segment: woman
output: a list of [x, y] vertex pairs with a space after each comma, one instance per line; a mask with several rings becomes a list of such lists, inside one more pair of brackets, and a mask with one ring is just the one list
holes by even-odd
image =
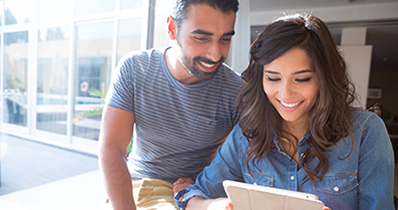
[[294, 14], [277, 19], [268, 25], [251, 46], [251, 59], [249, 67], [241, 74], [246, 83], [239, 96], [237, 101], [241, 116], [239, 124], [232, 131], [210, 166], [206, 167], [198, 176], [195, 184], [182, 191], [176, 196], [176, 200], [184, 194], [184, 200], [180, 202], [176, 201], [181, 207], [187, 203], [187, 209], [232, 209], [231, 203], [226, 197], [222, 184], [222, 180], [232, 180], [315, 194], [328, 207], [333, 210], [356, 209], [376, 209], [393, 210], [393, 190], [394, 164], [392, 148], [384, 123], [379, 117], [372, 113], [351, 107], [354, 100], [354, 87], [349, 78], [345, 62], [341, 56], [325, 23], [315, 16], [302, 14]]

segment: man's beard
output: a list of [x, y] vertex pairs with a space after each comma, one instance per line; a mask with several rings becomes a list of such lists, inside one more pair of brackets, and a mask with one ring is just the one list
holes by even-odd
[[[201, 81], [206, 81], [211, 79], [216, 75], [224, 60], [224, 57], [221, 57], [219, 61], [215, 62], [212, 61], [203, 57], [198, 56], [193, 58], [194, 59], [190, 59], [183, 54], [179, 55], [179, 59], [183, 66], [187, 69], [190, 74], [198, 80]], [[218, 65], [216, 69], [211, 72], [205, 72], [201, 70], [197, 62], [200, 61], [205, 63]]]
[[[216, 62], [210, 60], [206, 58], [199, 56], [192, 58], [187, 57], [177, 39], [178, 49], [179, 47], [178, 59], [183, 66], [187, 69], [190, 74], [198, 80], [201, 81], [206, 81], [211, 79], [216, 75], [218, 71], [225, 59], [222, 55], [220, 59], [220, 60]], [[200, 61], [208, 64], [212, 64], [219, 65], [211, 72], [206, 72], [200, 69], [198, 62]]]

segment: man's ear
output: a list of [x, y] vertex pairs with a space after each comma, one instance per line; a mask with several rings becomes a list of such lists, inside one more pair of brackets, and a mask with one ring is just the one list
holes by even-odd
[[177, 28], [176, 30], [177, 25], [174, 19], [172, 18], [174, 17], [168, 16], [167, 19], [167, 29], [168, 35], [171, 40], [176, 40], [177, 36]]

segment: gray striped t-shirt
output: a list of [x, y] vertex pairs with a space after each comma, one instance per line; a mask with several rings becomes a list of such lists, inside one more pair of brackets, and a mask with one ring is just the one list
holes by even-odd
[[165, 49], [154, 49], [142, 52], [132, 52], [124, 56], [119, 62], [116, 75], [107, 95], [107, 102], [111, 106], [135, 113], [135, 129], [136, 135], [134, 141], [133, 152], [129, 154], [128, 163], [129, 170], [133, 179], [146, 178], [152, 178], [161, 179], [172, 183], [180, 177], [189, 177], [194, 179], [203, 168], [210, 163], [215, 154], [217, 149], [223, 142], [238, 120], [237, 112], [234, 102], [238, 90], [243, 83], [240, 75], [224, 64], [219, 70], [213, 79], [192, 85], [185, 85], [177, 81], [171, 74], [166, 66], [164, 56]]

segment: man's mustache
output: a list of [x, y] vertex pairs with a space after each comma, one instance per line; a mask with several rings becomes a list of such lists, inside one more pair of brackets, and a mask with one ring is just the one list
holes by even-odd
[[222, 56], [219, 61], [215, 62], [203, 57], [196, 57], [194, 58], [194, 62], [199, 61], [210, 64], [215, 64], [220, 63], [224, 61], [224, 57]]

